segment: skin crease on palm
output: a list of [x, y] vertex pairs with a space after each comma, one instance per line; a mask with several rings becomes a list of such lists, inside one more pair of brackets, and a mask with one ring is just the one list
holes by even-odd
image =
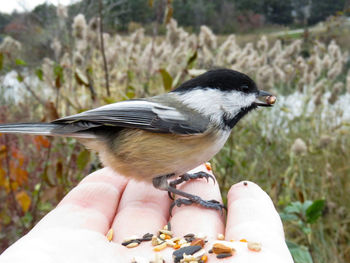
[[[246, 263], [250, 262], [269, 263], [288, 263], [293, 261], [285, 243], [283, 228], [280, 218], [267, 194], [259, 186], [249, 181], [246, 186], [243, 182], [233, 185], [228, 194], [228, 209], [226, 227], [224, 218], [218, 211], [202, 208], [195, 205], [178, 207], [173, 208], [173, 217], [169, 218], [169, 208], [171, 201], [168, 197], [166, 192], [157, 190], [150, 184], [128, 180], [124, 177], [117, 174], [107, 167], [89, 175], [62, 200], [57, 207], [42, 219], [32, 230], [4, 252], [0, 257], [0, 262], [82, 262], [86, 263], [93, 262], [121, 262], [130, 263], [134, 257], [141, 263], [154, 259], [154, 252], [151, 242], [144, 242], [135, 248], [126, 248], [120, 244], [123, 240], [133, 235], [140, 236], [148, 232], [155, 234], [160, 229], [170, 220], [174, 236], [182, 236], [188, 233], [204, 233], [209, 240], [204, 249], [209, 250], [216, 239], [218, 233], [223, 233], [227, 240], [237, 240], [244, 239], [262, 243], [262, 249], [259, 253], [247, 250], [247, 243], [237, 241], [233, 243], [236, 250], [235, 256], [224, 259], [216, 259], [215, 255], [209, 254], [208, 262], [231, 262]], [[198, 179], [180, 185], [179, 189], [198, 195], [207, 200], [213, 199], [222, 201], [218, 185], [204, 179]], [[172, 257], [173, 248], [167, 248], [160, 252], [166, 262], [173, 262]], [[112, 243], [107, 241], [106, 234], [111, 227], [114, 232]], [[191, 171], [207, 171], [204, 165]]]

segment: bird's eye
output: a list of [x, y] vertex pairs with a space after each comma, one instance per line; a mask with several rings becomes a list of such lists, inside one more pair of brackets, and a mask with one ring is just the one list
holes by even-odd
[[240, 87], [243, 92], [248, 92], [249, 90], [249, 86], [245, 85], [244, 85]]

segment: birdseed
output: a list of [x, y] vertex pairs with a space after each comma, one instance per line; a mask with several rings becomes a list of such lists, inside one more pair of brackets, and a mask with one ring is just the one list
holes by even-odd
[[252, 251], [259, 252], [261, 251], [261, 243], [257, 242], [248, 242], [247, 247], [248, 245], [248, 249]]
[[206, 254], [206, 251], [203, 249], [200, 250], [193, 254], [194, 257], [199, 260]]
[[225, 238], [226, 237], [222, 234], [220, 232], [217, 236], [217, 239], [220, 240], [224, 240]]
[[205, 243], [206, 242], [202, 239], [196, 238], [198, 239], [195, 239], [191, 242], [191, 246], [195, 246], [198, 245], [202, 247], [204, 247]]
[[206, 161], [205, 166], [208, 171], [211, 171], [212, 169], [211, 165], [208, 161], [207, 163]]
[[123, 247], [124, 246], [128, 246], [128, 245], [137, 241], [137, 239], [132, 239], [134, 240], [129, 240], [122, 242]]
[[153, 234], [149, 233], [146, 233], [142, 238], [141, 240], [144, 241], [151, 241], [152, 240]]
[[271, 105], [275, 103], [276, 101], [276, 96], [267, 96], [266, 99], [266, 103], [270, 104]]
[[175, 242], [169, 239], [165, 241], [167, 245], [167, 246], [172, 247], [173, 247], [177, 244]]
[[208, 261], [208, 256], [207, 255], [203, 255], [201, 258], [201, 261], [206, 262]]
[[181, 261], [184, 257], [184, 255], [192, 255], [201, 250], [203, 248], [200, 246], [187, 246], [174, 251], [173, 254], [173, 258], [175, 263], [177, 263]]
[[158, 244], [158, 240], [157, 236], [152, 236], [151, 242], [153, 243], [150, 243], [154, 246], [158, 245], [159, 243]]
[[172, 231], [162, 229], [161, 231], [160, 229], [158, 234], [162, 234], [172, 236], [173, 235]]
[[126, 245], [127, 248], [132, 248], [136, 247], [141, 243], [137, 242], [133, 242]]
[[162, 255], [159, 253], [155, 253], [154, 260], [149, 263], [165, 263], [165, 260], [164, 260]]
[[162, 243], [154, 247], [153, 250], [158, 252], [166, 248], [167, 247], [167, 243], [165, 242]]
[[231, 253], [221, 253], [223, 254], [219, 254], [215, 257], [219, 259], [230, 257], [234, 254]]
[[232, 248], [225, 245], [221, 243], [216, 243], [214, 244], [213, 245], [212, 250], [215, 254], [232, 253], [233, 249]]
[[113, 229], [112, 228], [107, 232], [106, 236], [109, 242], [110, 241], [111, 242], [113, 238]]

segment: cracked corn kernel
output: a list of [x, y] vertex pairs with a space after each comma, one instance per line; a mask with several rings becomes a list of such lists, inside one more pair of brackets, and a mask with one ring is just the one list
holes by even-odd
[[167, 247], [167, 243], [165, 242], [162, 243], [154, 247], [153, 250], [158, 252], [159, 251], [160, 251], [166, 248]]
[[211, 165], [208, 161], [207, 163], [206, 161], [205, 166], [208, 171], [211, 171], [212, 169]]
[[112, 228], [107, 232], [106, 236], [108, 240], [108, 241], [112, 241], [113, 237], [113, 229]]
[[179, 249], [181, 246], [182, 245], [176, 244], [172, 247], [175, 249]]
[[178, 241], [182, 238], [178, 237], [174, 237], [170, 239], [174, 242], [180, 242]]
[[169, 235], [167, 234], [160, 234], [160, 236], [159, 237], [164, 240], [173, 238]]

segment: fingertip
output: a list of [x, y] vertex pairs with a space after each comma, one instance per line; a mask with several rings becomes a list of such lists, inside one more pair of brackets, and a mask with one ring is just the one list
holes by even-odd
[[270, 198], [257, 184], [247, 181], [243, 181], [232, 186], [228, 194], [228, 215], [226, 232], [226, 236], [230, 239], [238, 240], [245, 239], [252, 241], [261, 242], [268, 246], [272, 247], [281, 246], [285, 249], [284, 234], [281, 220]]
[[232, 185], [228, 193], [228, 205], [238, 199], [248, 198], [252, 198], [261, 200], [262, 199], [266, 201], [267, 202], [272, 204], [272, 201], [265, 191], [263, 191], [261, 187], [255, 183], [250, 181], [242, 181], [233, 185]]
[[260, 186], [253, 182], [249, 181], [242, 181], [230, 187], [228, 194], [228, 209], [232, 212], [228, 214], [230, 221], [237, 223], [241, 223], [247, 221], [254, 221], [261, 218], [257, 217], [261, 212], [267, 221], [280, 222], [280, 218], [271, 199], [268, 195]]

